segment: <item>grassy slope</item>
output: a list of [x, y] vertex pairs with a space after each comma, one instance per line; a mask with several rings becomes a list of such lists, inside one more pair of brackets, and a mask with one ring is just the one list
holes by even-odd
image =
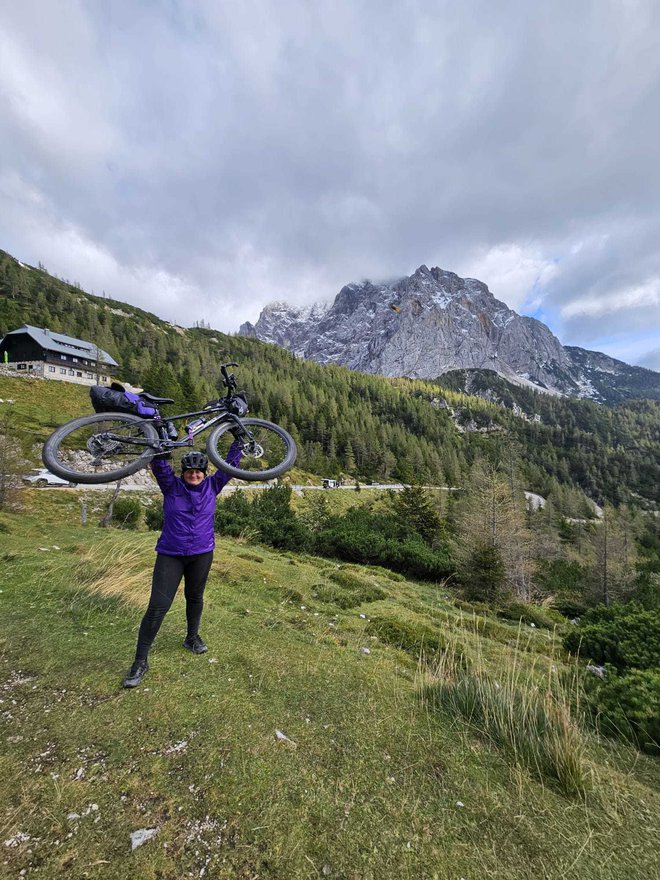
[[[212, 651], [198, 658], [181, 650], [184, 610], [181, 596], [162, 627], [143, 688], [127, 693], [118, 686], [132, 655], [137, 627], [148, 592], [155, 535], [77, 527], [78, 503], [74, 493], [21, 492], [22, 511], [0, 515], [0, 550], [4, 575], [0, 603], [3, 752], [0, 761], [3, 844], [22, 832], [32, 839], [2, 847], [0, 874], [10, 876], [39, 867], [40, 877], [178, 878], [182, 877], [295, 878], [326, 876], [345, 878], [647, 878], [655, 872], [654, 830], [659, 814], [657, 763], [626, 749], [588, 740], [588, 757], [596, 782], [585, 800], [571, 799], [506, 761], [505, 756], [453, 718], [431, 712], [419, 698], [427, 677], [413, 657], [368, 635], [362, 614], [423, 624], [450, 639], [455, 633], [481, 665], [503, 675], [514, 659], [543, 671], [559, 653], [550, 633], [530, 630], [515, 650], [516, 628], [494, 623], [490, 638], [478, 638], [450, 601], [434, 587], [390, 578], [382, 571], [349, 567], [349, 573], [385, 591], [386, 599], [344, 611], [314, 598], [318, 583], [331, 584], [334, 564], [221, 540], [209, 584], [203, 631]], [[132, 830], [159, 827], [159, 835], [131, 854], [129, 837]], [[283, 730], [298, 747], [276, 740], [275, 730]]]
[[54, 430], [68, 420], [92, 412], [88, 388], [64, 382], [56, 382], [40, 379], [18, 378], [0, 376], [0, 419], [9, 421], [9, 433], [17, 437], [21, 445], [24, 456], [33, 466], [42, 466], [40, 454], [42, 444]]

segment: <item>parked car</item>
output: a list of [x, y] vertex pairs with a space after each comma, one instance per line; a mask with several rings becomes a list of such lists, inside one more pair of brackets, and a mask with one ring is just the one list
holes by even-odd
[[58, 486], [71, 487], [76, 487], [77, 483], [72, 483], [53, 474], [45, 468], [35, 469], [32, 473], [24, 475], [22, 478], [23, 482], [38, 487]]

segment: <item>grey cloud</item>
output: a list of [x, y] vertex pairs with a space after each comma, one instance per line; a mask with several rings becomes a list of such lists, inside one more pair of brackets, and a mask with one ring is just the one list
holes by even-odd
[[[579, 298], [606, 297], [660, 276], [660, 177], [657, 158], [660, 60], [653, 41], [660, 25], [660, 8], [650, 0], [568, 3], [522, 8], [518, 2], [359, 4], [258, 3], [250, 4], [137, 4], [120, 2], [61, 6], [50, 18], [51, 42], [35, 37], [31, 23], [39, 3], [7, 16], [2, 42], [35, 68], [32, 89], [51, 91], [65, 115], [56, 137], [25, 123], [15, 79], [0, 81], [4, 164], [42, 194], [52, 224], [78, 229], [80, 236], [109, 253], [117, 264], [116, 284], [134, 269], [161, 270], [184, 281], [188, 293], [178, 306], [175, 292], [166, 304], [171, 316], [185, 323], [192, 300], [208, 319], [256, 318], [261, 306], [272, 297], [302, 302], [329, 297], [351, 279], [405, 275], [423, 262], [458, 271], [478, 253], [510, 243], [534, 250], [557, 267], [552, 280], [533, 292], [562, 341], [596, 346], [615, 330], [630, 332], [654, 319], [648, 306], [562, 318], [562, 309]], [[30, 223], [20, 235], [0, 228], [19, 256], [31, 254]], [[58, 38], [76, 34], [65, 59]], [[78, 277], [63, 252], [60, 273]], [[159, 311], [150, 291], [148, 308]], [[492, 291], [506, 302], [506, 289]], [[42, 223], [36, 208], [31, 223]], [[68, 146], [60, 135], [69, 128]]]
[[660, 347], [658, 347], [646, 353], [639, 361], [639, 365], [656, 371], [660, 371]]

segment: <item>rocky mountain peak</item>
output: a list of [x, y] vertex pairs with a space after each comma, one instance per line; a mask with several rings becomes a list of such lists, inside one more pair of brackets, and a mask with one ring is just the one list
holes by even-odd
[[304, 357], [322, 363], [340, 364], [363, 372], [415, 378], [434, 378], [453, 370], [492, 370], [515, 384], [530, 386], [550, 393], [563, 394], [610, 402], [632, 396], [660, 397], [660, 374], [629, 365], [582, 349], [564, 348], [548, 327], [536, 319], [520, 316], [495, 297], [484, 283], [437, 267], [420, 266], [412, 275], [381, 283], [366, 280], [343, 286], [331, 305], [320, 303], [303, 309], [278, 302], [265, 306], [256, 324], [243, 324], [238, 333], [280, 345]]

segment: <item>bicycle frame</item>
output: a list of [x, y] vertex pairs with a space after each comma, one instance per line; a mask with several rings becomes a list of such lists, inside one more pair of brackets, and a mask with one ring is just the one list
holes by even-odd
[[162, 432], [166, 430], [165, 426], [167, 422], [175, 422], [180, 419], [188, 421], [196, 417], [207, 416], [214, 411], [206, 409], [175, 415], [165, 419], [161, 417], [149, 419], [161, 434], [161, 440], [159, 446], [161, 452], [171, 449], [193, 446], [195, 437], [221, 422], [226, 421], [231, 421], [245, 434], [250, 434], [242, 426], [239, 417], [224, 410], [216, 410], [217, 414], [206, 420], [203, 425], [188, 430], [186, 439], [180, 440], [172, 440], [168, 437], [162, 437]]
[[214, 411], [208, 409], [179, 414], [166, 418], [158, 416], [143, 419], [144, 422], [153, 424], [160, 436], [157, 443], [143, 438], [130, 438], [109, 433], [105, 435], [109, 439], [120, 440], [122, 444], [153, 448], [157, 453], [166, 452], [178, 448], [193, 447], [195, 437], [221, 422], [228, 421], [233, 422], [239, 434], [251, 439], [251, 433], [241, 425], [239, 417], [224, 410], [214, 410], [218, 414], [206, 420], [204, 424], [188, 430], [184, 440], [173, 440], [163, 434], [167, 431], [166, 423], [184, 420], [188, 421], [196, 417], [207, 416]]

